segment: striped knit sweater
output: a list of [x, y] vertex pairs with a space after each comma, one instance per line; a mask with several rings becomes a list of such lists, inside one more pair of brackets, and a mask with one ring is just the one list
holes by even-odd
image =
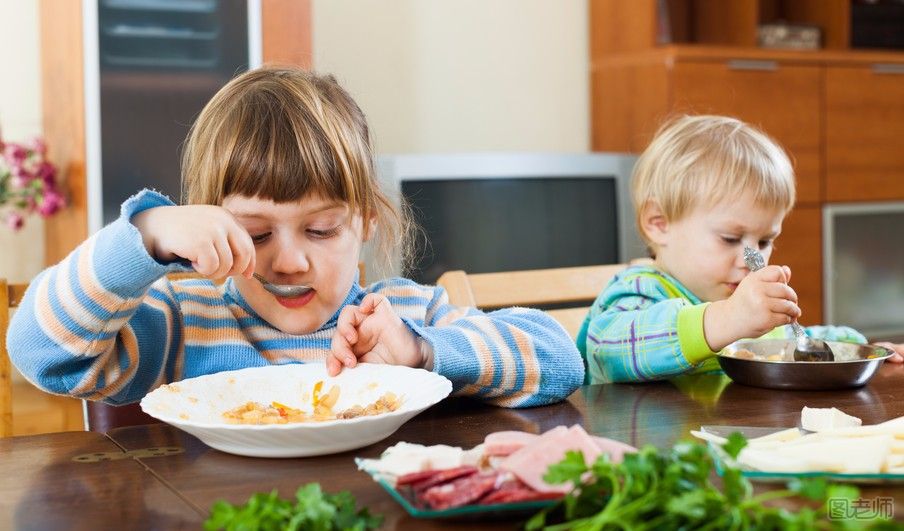
[[[655, 268], [647, 266], [633, 266], [619, 273], [606, 287], [593, 304], [577, 338], [578, 345], [585, 359], [587, 383], [628, 382], [662, 379], [685, 373], [720, 370], [716, 359], [704, 337], [703, 316], [707, 305], [673, 277]], [[827, 340], [866, 343], [865, 336], [846, 326], [811, 326], [805, 328], [806, 334]], [[793, 338], [793, 332], [789, 326], [781, 326], [762, 337]]]
[[[46, 391], [115, 404], [133, 403], [161, 384], [220, 371], [273, 364], [323, 362], [329, 350], [339, 311], [316, 332], [297, 336], [281, 332], [259, 317], [244, 300], [231, 279], [219, 285], [205, 279], [170, 280], [165, 273], [190, 270], [180, 263], [160, 264], [145, 250], [139, 232], [129, 221], [134, 214], [151, 207], [172, 204], [167, 198], [146, 190], [124, 203], [120, 218], [91, 237], [59, 264], [44, 271], [32, 283], [10, 325], [8, 343], [12, 361], [28, 380]], [[367, 293], [383, 293], [412, 332], [427, 341], [434, 350], [434, 371], [450, 379], [457, 394], [474, 396], [500, 406], [523, 407], [557, 402], [572, 393], [583, 381], [583, 363], [574, 343], [558, 323], [538, 310], [515, 308], [488, 313], [450, 305], [443, 288], [420, 285], [404, 278], [384, 280], [365, 288], [352, 285], [342, 306], [359, 303]]]

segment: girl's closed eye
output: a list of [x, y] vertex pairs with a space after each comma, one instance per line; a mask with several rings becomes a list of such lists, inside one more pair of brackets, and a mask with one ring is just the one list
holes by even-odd
[[264, 242], [268, 239], [271, 234], [269, 231], [265, 233], [255, 234], [251, 234], [252, 242], [256, 245]]
[[739, 244], [741, 240], [739, 237], [731, 236], [721, 236], [722, 241], [727, 244], [730, 245], [735, 245]]
[[340, 224], [333, 227], [324, 229], [315, 228], [311, 228], [307, 229], [308, 234], [317, 239], [327, 239], [338, 235], [344, 227]]

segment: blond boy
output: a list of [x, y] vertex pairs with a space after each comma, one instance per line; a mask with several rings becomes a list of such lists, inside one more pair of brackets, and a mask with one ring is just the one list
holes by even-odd
[[[716, 353], [738, 339], [764, 336], [793, 337], [788, 324], [801, 315], [796, 293], [789, 285], [791, 270], [786, 266], [770, 265], [752, 274], [743, 261], [743, 247], [757, 248], [768, 262], [786, 216], [795, 203], [795, 186], [792, 165], [783, 150], [761, 131], [736, 119], [719, 116], [683, 116], [664, 125], [638, 160], [632, 179], [632, 195], [639, 231], [650, 249], [654, 264], [630, 267], [613, 279], [594, 302], [577, 340], [587, 367], [588, 383], [655, 380], [693, 371], [717, 370]], [[806, 328], [809, 335], [833, 340], [867, 342], [863, 335], [848, 327], [820, 326]]]

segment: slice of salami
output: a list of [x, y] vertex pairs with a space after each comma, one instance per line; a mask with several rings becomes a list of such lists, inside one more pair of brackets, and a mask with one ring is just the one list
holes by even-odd
[[421, 492], [434, 486], [443, 484], [458, 478], [469, 476], [477, 473], [477, 468], [472, 466], [463, 466], [454, 468], [436, 471], [432, 476], [410, 483], [411, 488], [417, 492]]
[[449, 483], [432, 487], [423, 492], [421, 498], [434, 509], [441, 510], [466, 505], [480, 498], [495, 488], [498, 474], [494, 473], [485, 474], [481, 473], [459, 478]]
[[513, 488], [511, 489], [494, 491], [483, 497], [478, 503], [484, 505], [533, 501], [556, 499], [562, 498], [563, 494], [556, 492], [539, 492], [529, 488]]
[[405, 474], [399, 477], [396, 482], [396, 486], [402, 486], [418, 482], [431, 477], [439, 473], [441, 470], [424, 470]]

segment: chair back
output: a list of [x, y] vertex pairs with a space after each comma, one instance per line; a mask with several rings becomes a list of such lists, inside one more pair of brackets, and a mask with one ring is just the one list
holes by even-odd
[[0, 437], [12, 436], [12, 371], [7, 348], [6, 337], [9, 325], [11, 309], [18, 306], [29, 284], [9, 284], [6, 279], [0, 277]]
[[436, 283], [446, 289], [451, 304], [459, 306], [469, 306], [487, 310], [513, 306], [552, 308], [545, 311], [562, 324], [572, 337], [576, 337], [592, 302], [611, 279], [627, 266], [623, 264], [602, 265], [472, 274], [459, 270], [445, 272]]

